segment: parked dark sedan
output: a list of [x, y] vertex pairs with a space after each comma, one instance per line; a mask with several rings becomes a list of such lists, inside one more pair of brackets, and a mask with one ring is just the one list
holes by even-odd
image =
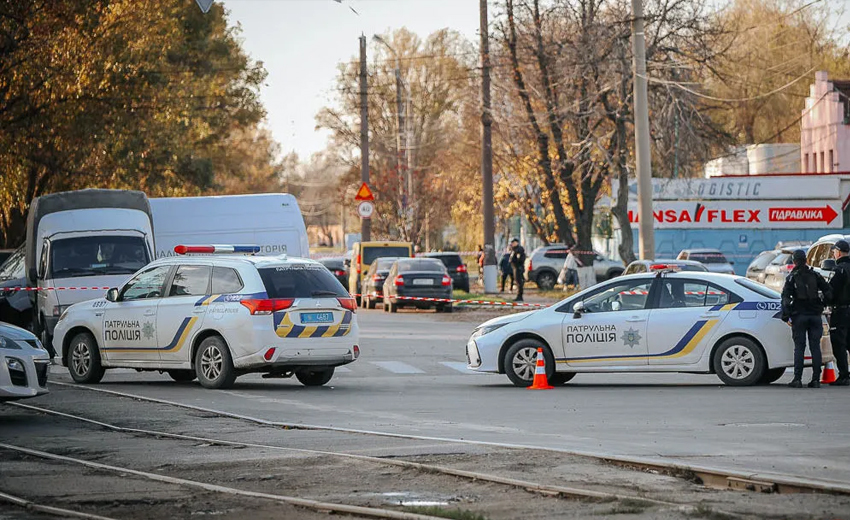
[[383, 303], [383, 290], [385, 281], [393, 265], [399, 258], [395, 257], [384, 257], [373, 261], [362, 284], [363, 292], [361, 297], [362, 307], [375, 310], [377, 303]]
[[468, 293], [470, 289], [468, 270], [460, 255], [455, 252], [433, 252], [431, 253], [425, 253], [422, 257], [439, 259], [445, 266], [449, 275], [452, 279], [454, 288]]
[[323, 264], [342, 284], [345, 289], [348, 290], [348, 277], [349, 279], [348, 269], [345, 265], [345, 259], [342, 257], [333, 257], [321, 259], [318, 261]]
[[400, 259], [394, 262], [387, 276], [384, 286], [384, 311], [394, 313], [401, 307], [414, 307], [419, 309], [434, 308], [439, 312], [452, 312], [452, 302], [438, 302], [408, 299], [415, 298], [451, 299], [452, 293], [452, 280], [443, 264], [440, 260], [428, 258], [413, 258], [411, 259]]
[[11, 288], [25, 287], [27, 283], [25, 275], [24, 254], [24, 248], [20, 247], [0, 266], [0, 320], [24, 328], [30, 328], [32, 320], [32, 307], [29, 295], [26, 291], [12, 290]]

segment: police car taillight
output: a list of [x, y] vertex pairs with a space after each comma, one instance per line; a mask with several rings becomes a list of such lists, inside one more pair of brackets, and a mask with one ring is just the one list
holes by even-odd
[[356, 313], [357, 305], [355, 298], [347, 298], [341, 297], [337, 298], [340, 304], [343, 308], [351, 311]]
[[294, 304], [294, 299], [246, 299], [239, 301], [242, 305], [249, 309], [251, 315], [267, 315], [290, 308]]

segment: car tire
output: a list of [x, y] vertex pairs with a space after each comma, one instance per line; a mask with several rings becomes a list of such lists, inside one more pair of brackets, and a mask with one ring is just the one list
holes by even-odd
[[307, 369], [295, 372], [295, 375], [299, 382], [308, 387], [315, 386], [322, 386], [329, 382], [333, 376], [335, 371], [334, 366], [322, 369]]
[[542, 290], [552, 290], [556, 284], [557, 276], [551, 272], [545, 271], [538, 274], [536, 281], [538, 288]]
[[761, 348], [748, 338], [737, 336], [728, 339], [721, 343], [714, 354], [713, 365], [716, 374], [727, 386], [749, 386], [757, 384], [767, 371], [767, 363]]
[[547, 379], [553, 378], [555, 374], [555, 360], [550, 350], [545, 344], [538, 340], [532, 339], [523, 339], [512, 345], [505, 353], [504, 364], [505, 373], [514, 385], [520, 387], [527, 387], [532, 385], [536, 366], [536, 357], [538, 348], [543, 348]]
[[767, 369], [764, 373], [762, 377], [757, 383], [759, 385], [768, 385], [774, 383], [782, 377], [786, 371], [786, 367]]
[[453, 311], [453, 305], [451, 304], [447, 304], [442, 307], [443, 308], [438, 308], [438, 311], [440, 311], [444, 313], [452, 313]]
[[100, 382], [105, 372], [101, 364], [100, 352], [94, 337], [91, 333], [83, 332], [75, 335], [72, 339], [69, 347], [68, 356], [68, 366], [71, 377], [75, 382], [83, 384], [96, 384]]
[[552, 377], [547, 377], [549, 383], [554, 386], [560, 386], [565, 384], [574, 378], [576, 374], [575, 372], [555, 372]]
[[197, 376], [193, 370], [169, 370], [165, 372], [175, 381], [181, 383], [187, 383], [195, 380]]
[[237, 375], [232, 361], [232, 357], [228, 347], [221, 336], [210, 336], [202, 341], [195, 355], [195, 372], [200, 383], [203, 387], [211, 389], [224, 389], [232, 387]]

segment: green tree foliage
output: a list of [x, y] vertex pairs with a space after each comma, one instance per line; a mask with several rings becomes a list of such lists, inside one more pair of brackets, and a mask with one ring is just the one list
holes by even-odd
[[274, 181], [273, 142], [256, 128], [265, 114], [257, 96], [266, 71], [242, 52], [237, 38], [238, 29], [228, 28], [224, 10], [218, 3], [206, 16], [190, 0], [5, 0], [0, 3], [0, 229], [0, 245], [11, 246], [22, 241], [25, 215], [32, 197], [55, 191], [92, 187], [141, 189], [151, 196], [195, 194], [211, 190], [234, 190], [233, 177]]

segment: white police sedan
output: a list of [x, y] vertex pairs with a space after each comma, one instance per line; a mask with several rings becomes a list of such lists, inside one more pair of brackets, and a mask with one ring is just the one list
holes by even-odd
[[505, 316], [486, 322], [475, 329], [467, 345], [468, 368], [480, 372], [505, 373], [516, 386], [530, 386], [534, 374], [537, 348], [542, 347], [550, 384], [563, 384], [581, 372], [666, 372], [715, 373], [725, 384], [739, 386], [771, 383], [780, 378], [787, 367], [793, 366], [793, 343], [790, 329], [780, 318], [780, 294], [743, 277], [703, 272], [670, 272], [625, 276], [592, 287], [546, 309]]
[[[353, 362], [360, 355], [355, 301], [332, 274], [320, 263], [308, 259], [253, 256], [260, 248], [253, 246], [176, 246], [175, 250], [180, 256], [161, 259], [147, 265], [120, 288], [110, 289], [105, 297], [71, 306], [60, 318], [54, 337], [54, 343], [73, 379], [81, 383], [98, 383], [108, 368], [120, 367], [166, 372], [176, 381], [187, 382], [196, 379], [206, 388], [228, 388], [239, 375], [259, 371], [267, 377], [295, 377], [306, 386], [323, 386], [333, 377], [335, 367]], [[214, 255], [210, 256], [184, 256], [187, 254]], [[214, 253], [237, 253], [220, 256]]]

